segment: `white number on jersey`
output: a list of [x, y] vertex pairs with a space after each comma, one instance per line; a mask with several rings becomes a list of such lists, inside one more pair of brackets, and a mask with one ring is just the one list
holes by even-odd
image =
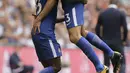
[[67, 23], [71, 21], [70, 20], [69, 13], [65, 14], [65, 15], [67, 19], [66, 21]]
[[36, 11], [37, 9], [36, 15], [37, 15], [41, 12], [42, 8], [42, 6], [40, 2], [40, 0], [36, 0]]

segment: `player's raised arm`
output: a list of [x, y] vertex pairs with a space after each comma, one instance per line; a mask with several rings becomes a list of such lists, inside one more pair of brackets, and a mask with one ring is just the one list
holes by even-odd
[[47, 0], [47, 1], [43, 9], [40, 14], [36, 17], [36, 20], [41, 21], [42, 20], [47, 16], [54, 6], [56, 4], [57, 0]]

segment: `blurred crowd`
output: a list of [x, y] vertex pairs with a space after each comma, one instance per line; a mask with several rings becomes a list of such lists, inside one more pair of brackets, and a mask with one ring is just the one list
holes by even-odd
[[9, 45], [13, 46], [11, 45], [19, 44], [27, 46], [32, 46], [31, 36], [30, 35], [31, 29], [33, 18], [31, 15], [32, 14], [34, 10], [33, 8], [35, 8], [34, 5], [35, 7], [33, 0], [0, 0], [0, 44], [3, 45]]
[[[35, 13], [35, 0], [0, 0], [0, 45], [5, 46], [12, 46], [18, 44], [25, 46], [28, 46], [33, 47], [33, 44], [31, 38], [31, 34], [30, 36], [33, 21], [34, 17], [33, 19], [32, 13]], [[127, 16], [128, 30], [129, 30], [128, 35], [127, 44], [125, 45], [130, 46], [130, 0], [88, 0], [88, 4], [85, 5], [85, 10], [84, 14], [85, 18], [85, 25], [86, 29], [90, 31], [95, 32], [95, 28], [97, 21], [98, 16], [100, 12], [101, 11], [107, 8], [107, 7], [111, 1], [115, 1], [113, 2], [118, 5], [119, 9], [125, 12]], [[69, 42], [71, 41], [68, 40], [68, 36], [66, 28], [63, 21], [63, 23], [60, 23], [56, 24], [56, 34], [58, 42], [60, 43], [62, 48], [76, 48], [76, 46]], [[62, 9], [62, 7], [59, 3], [58, 10], [58, 15], [57, 17], [63, 16], [64, 13]]]

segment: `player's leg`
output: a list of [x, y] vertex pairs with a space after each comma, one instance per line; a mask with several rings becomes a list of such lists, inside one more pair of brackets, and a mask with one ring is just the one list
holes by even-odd
[[83, 36], [93, 45], [103, 51], [110, 57], [112, 57], [114, 53], [114, 51], [104, 42], [95, 34], [86, 30], [85, 29], [82, 25], [82, 32], [81, 30], [82, 36]]
[[41, 62], [44, 67], [44, 69], [39, 73], [58, 73], [61, 69], [61, 62], [60, 57], [58, 57], [53, 59], [42, 61]]
[[53, 39], [52, 39], [41, 33], [39, 33], [35, 35], [32, 35], [33, 42], [36, 50], [37, 55], [39, 60], [45, 68], [39, 73], [58, 73], [59, 72], [61, 68], [60, 58], [61, 54], [62, 56], [60, 46], [57, 42], [55, 38]]
[[87, 57], [88, 55], [88, 58], [92, 61], [96, 68], [97, 72], [101, 72], [104, 68], [104, 65], [100, 63], [100, 62], [96, 54], [93, 49], [93, 48], [89, 42], [83, 37], [81, 35], [81, 25], [85, 24], [84, 23], [83, 14], [84, 9], [84, 5], [82, 4], [78, 4], [74, 6], [72, 5], [73, 6], [68, 6], [68, 8], [64, 9], [65, 11], [65, 20], [67, 25], [69, 36], [71, 42], [75, 44], [84, 52]]
[[104, 65], [102, 64], [101, 63], [98, 58], [96, 54], [93, 49], [93, 48], [89, 42], [83, 37], [81, 36], [80, 32], [81, 26], [76, 26], [78, 27], [75, 27], [68, 29], [70, 41], [75, 44], [83, 51], [85, 55], [89, 58], [96, 68], [96, 71], [99, 73], [104, 70]]
[[[119, 69], [120, 68], [120, 61], [121, 61], [122, 55], [119, 52], [115, 52], [104, 42], [97, 35], [84, 29], [84, 27], [82, 26], [82, 30], [81, 30], [82, 35], [88, 40], [88, 41], [99, 49], [101, 50], [105, 53], [110, 57], [112, 62], [114, 62], [113, 65], [114, 66], [114, 72], [117, 72]], [[114, 63], [116, 63], [114, 64]]]

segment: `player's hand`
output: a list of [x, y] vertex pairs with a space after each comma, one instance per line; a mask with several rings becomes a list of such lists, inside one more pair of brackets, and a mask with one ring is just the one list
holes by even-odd
[[40, 32], [40, 27], [41, 21], [40, 21], [36, 19], [36, 15], [32, 14], [34, 17], [35, 18], [33, 22], [33, 33], [36, 34], [37, 29], [39, 34]]
[[35, 20], [37, 16], [34, 14], [31, 15], [34, 17], [34, 18]]

